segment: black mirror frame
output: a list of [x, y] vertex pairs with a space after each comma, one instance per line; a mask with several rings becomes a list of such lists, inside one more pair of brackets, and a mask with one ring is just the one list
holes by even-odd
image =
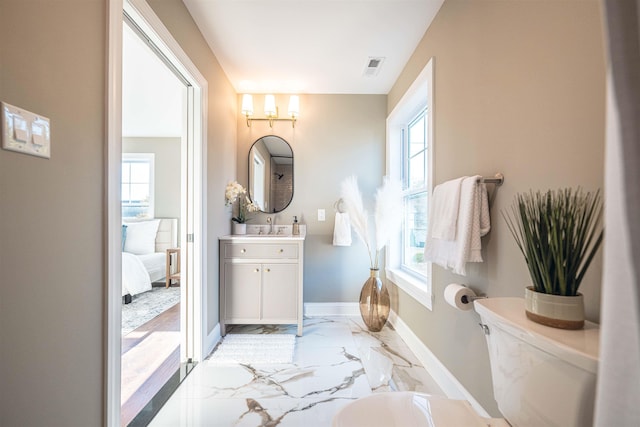
[[[267, 214], [275, 214], [283, 211], [292, 203], [295, 192], [295, 158], [293, 150], [290, 143], [283, 138], [277, 135], [263, 135], [254, 141], [251, 145], [248, 151], [248, 159], [247, 180], [248, 184], [247, 189], [249, 198], [253, 203], [253, 198], [251, 188], [251, 170], [252, 162], [251, 153], [254, 146], [264, 138], [272, 137], [280, 139], [284, 143], [288, 146], [291, 154], [292, 163], [291, 166], [292, 182], [291, 195], [288, 202], [281, 210], [268, 212], [260, 210], [260, 212]], [[271, 156], [274, 157], [284, 157], [282, 156]]]

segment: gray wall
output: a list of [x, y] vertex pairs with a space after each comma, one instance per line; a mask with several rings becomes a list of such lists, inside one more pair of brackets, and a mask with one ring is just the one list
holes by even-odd
[[227, 181], [235, 176], [236, 150], [237, 97], [235, 92], [185, 6], [180, 0], [147, 0], [162, 21], [208, 82], [208, 113], [207, 162], [208, 168], [206, 182], [207, 203], [204, 214], [207, 228], [207, 258], [205, 262], [208, 270], [207, 293], [206, 297], [208, 309], [204, 318], [207, 334], [211, 333], [219, 321], [218, 266], [218, 236], [230, 233], [230, 212], [224, 207], [224, 192]]
[[0, 270], [2, 274], [0, 291], [0, 424], [7, 427], [100, 425], [103, 411], [104, 313], [104, 246], [103, 233], [105, 100], [105, 41], [106, 1], [38, 1], [0, 0], [0, 100], [46, 116], [51, 120], [51, 160], [0, 150]]
[[[107, 4], [105, 0], [70, 0], [53, 2], [46, 0], [0, 0], [0, 99], [51, 118], [52, 154], [48, 161], [0, 149], [0, 268], [2, 272], [0, 307], [0, 424], [7, 427], [50, 426], [97, 426], [103, 423], [106, 349], [104, 344], [106, 291], [103, 215], [104, 209], [106, 46]], [[150, 3], [209, 83], [207, 162], [208, 166], [207, 187], [209, 195], [205, 218], [209, 233], [207, 263], [209, 267], [207, 330], [212, 331], [218, 321], [217, 236], [229, 232], [229, 216], [224, 207], [223, 195], [227, 177], [235, 175], [236, 94], [180, 0], [161, 0]]]
[[[384, 173], [386, 102], [386, 95], [300, 95], [300, 116], [294, 130], [289, 122], [276, 122], [271, 130], [267, 122], [253, 122], [249, 129], [243, 116], [238, 116], [238, 181], [246, 186], [248, 177], [248, 152], [253, 142], [264, 135], [275, 134], [288, 141], [294, 152], [294, 195], [291, 204], [282, 212], [274, 216], [276, 224], [291, 224], [295, 214], [301, 223], [307, 225], [307, 237], [305, 242], [304, 273], [304, 302], [357, 302], [361, 288], [368, 275], [369, 262], [365, 247], [354, 236], [354, 244], [350, 247], [332, 247], [334, 204], [340, 197], [340, 182], [352, 173], [358, 176], [363, 196], [372, 213], [374, 191], [381, 184]], [[254, 95], [254, 110], [259, 117], [262, 110], [263, 95]], [[275, 98], [282, 112], [288, 104], [288, 95], [279, 95]], [[265, 213], [253, 216], [251, 223], [266, 223]], [[326, 209], [326, 222], [317, 221], [317, 209]]]
[[122, 139], [122, 153], [153, 153], [155, 169], [154, 198], [154, 207], [155, 217], [162, 218], [180, 218], [181, 196], [181, 139], [176, 137], [149, 137], [145, 138], [139, 137], [128, 137]]
[[[433, 266], [434, 311], [429, 311], [402, 291], [394, 290], [393, 307], [417, 335], [486, 409], [494, 415], [499, 414], [493, 398], [486, 345], [475, 312], [458, 312], [443, 301], [444, 287], [451, 282], [461, 282], [490, 297], [523, 295], [524, 289], [530, 282], [525, 264], [500, 214], [512, 201], [517, 192], [581, 185], [587, 189], [603, 188], [605, 96], [605, 69], [600, 10], [597, 1], [518, 2], [446, 0], [388, 97], [389, 113], [431, 57], [435, 57], [435, 184], [470, 173], [490, 176], [499, 171], [506, 175], [505, 185], [491, 191], [492, 231], [482, 240], [484, 263], [471, 266], [466, 279]], [[599, 256], [594, 262], [581, 289], [586, 299], [587, 318], [599, 321], [601, 261]]]

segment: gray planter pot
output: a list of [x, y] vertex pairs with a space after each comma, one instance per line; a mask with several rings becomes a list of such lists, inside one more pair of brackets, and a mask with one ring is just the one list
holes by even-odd
[[575, 296], [563, 296], [547, 294], [537, 292], [531, 287], [525, 288], [525, 306], [527, 318], [537, 323], [556, 328], [573, 330], [583, 328], [584, 324], [584, 304], [583, 295], [579, 293]]

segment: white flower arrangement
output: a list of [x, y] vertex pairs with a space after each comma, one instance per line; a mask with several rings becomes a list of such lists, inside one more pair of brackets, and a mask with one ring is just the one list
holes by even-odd
[[402, 221], [402, 209], [403, 205], [402, 194], [402, 187], [400, 183], [385, 177], [382, 185], [377, 191], [375, 197], [376, 202], [375, 209], [375, 241], [371, 240], [369, 235], [368, 214], [364, 207], [362, 196], [358, 186], [357, 178], [352, 175], [344, 180], [341, 185], [341, 196], [345, 205], [355, 232], [366, 246], [369, 254], [371, 269], [379, 270], [379, 254], [392, 237], [399, 232]]
[[248, 213], [258, 211], [259, 207], [251, 201], [247, 194], [247, 190], [236, 181], [231, 181], [226, 185], [225, 196], [225, 206], [231, 206], [238, 200], [238, 215], [232, 218], [233, 221], [240, 224], [247, 222], [248, 218]]

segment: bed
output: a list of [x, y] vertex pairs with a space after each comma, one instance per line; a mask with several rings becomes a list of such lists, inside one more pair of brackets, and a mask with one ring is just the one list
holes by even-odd
[[157, 218], [148, 220], [123, 221], [122, 232], [122, 296], [135, 295], [152, 289], [152, 283], [165, 279], [166, 271], [167, 249], [177, 248], [177, 218]]

